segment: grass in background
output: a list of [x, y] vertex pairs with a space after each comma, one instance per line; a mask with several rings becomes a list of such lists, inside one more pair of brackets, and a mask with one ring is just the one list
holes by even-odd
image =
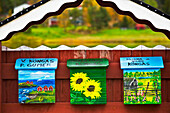
[[118, 45], [124, 45], [131, 48], [135, 47], [139, 45], [144, 45], [148, 47], [153, 47], [157, 45], [162, 45], [170, 48], [170, 40], [162, 33], [157, 33], [149, 29], [143, 30], [137, 30], [139, 31], [132, 29], [125, 30], [117, 29], [107, 29], [100, 31], [96, 33], [89, 34], [87, 33], [84, 34], [76, 32], [78, 33], [65, 32], [63, 28], [53, 27], [50, 28], [29, 28], [28, 31], [20, 33], [15, 34], [10, 40], [1, 42], [3, 43], [1, 44], [10, 48], [17, 48], [23, 45], [34, 48], [39, 46], [41, 45], [45, 45], [49, 47], [54, 48], [61, 45], [74, 46], [83, 45], [91, 47], [98, 45], [104, 45], [110, 47], [114, 47]]

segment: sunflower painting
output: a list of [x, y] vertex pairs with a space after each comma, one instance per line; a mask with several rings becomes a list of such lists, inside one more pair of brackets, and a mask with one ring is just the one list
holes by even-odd
[[[106, 104], [107, 100], [106, 91], [106, 67], [108, 66], [107, 59], [101, 59], [103, 60], [97, 59], [81, 59], [83, 60], [77, 59], [73, 59], [75, 60], [71, 60], [67, 61], [67, 66], [70, 68], [71, 67], [70, 71], [70, 103], [73, 104]], [[98, 66], [100, 61], [104, 61], [102, 60], [106, 61], [106, 65], [102, 62], [99, 66], [104, 65], [101, 69], [101, 66], [100, 68], [96, 67]], [[80, 61], [79, 67], [76, 66], [75, 65], [75, 64], [79, 63]], [[75, 67], [76, 68], [72, 68], [71, 66], [74, 65]], [[83, 67], [86, 65], [87, 65], [87, 67]], [[71, 64], [69, 63], [72, 62]], [[93, 67], [92, 65], [93, 63]], [[91, 65], [88, 65], [89, 64]]]
[[87, 74], [82, 72], [81, 73], [77, 73], [73, 74], [73, 77], [70, 77], [70, 80], [71, 84], [70, 84], [72, 89], [75, 91], [82, 91], [80, 92], [84, 91], [84, 90], [86, 83], [86, 82], [91, 78], [87, 77]]
[[86, 86], [85, 86], [83, 94], [87, 97], [91, 97], [91, 99], [97, 99], [101, 97], [100, 93], [102, 93], [101, 90], [102, 88], [100, 86], [100, 82], [98, 81], [92, 80], [90, 80], [86, 82]]

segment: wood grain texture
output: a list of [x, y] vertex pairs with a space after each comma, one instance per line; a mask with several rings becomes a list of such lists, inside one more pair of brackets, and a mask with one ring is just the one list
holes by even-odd
[[162, 98], [162, 102], [164, 102], [168, 101], [168, 90], [164, 90], [167, 89], [168, 89], [167, 82], [169, 81], [165, 80], [162, 80], [161, 83], [161, 90]]
[[60, 53], [59, 62], [65, 62], [66, 63], [68, 59], [73, 59], [74, 57], [74, 50], [64, 50], [62, 51], [61, 49]]
[[7, 54], [6, 56], [7, 52], [5, 51], [1, 51], [1, 61], [2, 63], [6, 63], [7, 61], [7, 56], [6, 58]]
[[163, 60], [164, 61], [165, 61], [166, 51], [164, 50], [154, 50], [153, 52], [153, 56], [162, 56]]
[[[167, 82], [166, 86], [167, 84], [167, 90], [166, 88], [167, 92], [167, 102], [170, 102], [170, 81], [169, 79], [165, 82]], [[164, 88], [163, 90], [165, 90]]]
[[100, 57], [98, 58], [106, 58], [110, 61], [108, 62], [113, 62], [113, 52], [110, 50], [101, 50], [99, 51], [99, 55]]
[[98, 113], [138, 113], [136, 112], [143, 113], [169, 113], [170, 109], [170, 102], [165, 102], [160, 105], [135, 105], [135, 108], [134, 105], [124, 105], [123, 102], [109, 102], [105, 105], [72, 105], [68, 102], [57, 102], [59, 103], [51, 104], [45, 104], [23, 105], [15, 103], [3, 103], [2, 106], [3, 107], [2, 112], [5, 113], [95, 113], [93, 112]]
[[141, 57], [142, 55], [142, 54], [141, 50], [132, 50], [132, 57]]
[[153, 55], [153, 51], [151, 50], [145, 50], [141, 51], [141, 56], [144, 57], [152, 57]]
[[130, 50], [122, 50], [121, 53], [120, 57], [131, 57], [132, 55], [132, 51]]
[[87, 54], [86, 58], [90, 59], [91, 58], [99, 58], [100, 56], [100, 54], [98, 50], [92, 50], [90, 51], [86, 51], [86, 56]]
[[[106, 78], [109, 79], [122, 79], [123, 77], [123, 71], [124, 70], [120, 69], [120, 63], [110, 63], [108, 68], [106, 70]], [[13, 63], [2, 63], [2, 79], [16, 79], [17, 81], [18, 77], [18, 73], [16, 69], [15, 71], [15, 64]], [[69, 79], [70, 70], [67, 68], [67, 64], [65, 63], [59, 63], [58, 66], [58, 70], [57, 68], [55, 75], [56, 73], [56, 79]], [[170, 68], [169, 70], [170, 64], [170, 62], [165, 62], [164, 64], [165, 68], [163, 69], [161, 69], [162, 74], [161, 76], [163, 79], [170, 78], [169, 74], [170, 72]]]
[[[21, 52], [14, 51], [6, 52], [2, 52], [1, 57], [2, 57], [1, 62], [2, 70], [1, 72], [2, 76], [2, 80], [1, 84], [2, 90], [2, 113], [40, 113], [38, 112], [47, 113], [52, 113], [56, 112], [63, 113], [91, 113], [95, 111], [95, 113], [135, 113], [139, 111], [142, 113], [169, 113], [170, 109], [170, 73], [170, 50], [163, 51], [157, 50], [144, 50], [146, 51], [136, 50], [99, 50], [95, 51], [95, 50], [91, 51], [87, 50], [73, 50], [61, 51], [55, 50], [53, 51], [19, 51]], [[133, 106], [129, 105], [123, 105], [123, 70], [120, 69], [120, 57], [130, 57], [135, 55], [136, 57], [141, 56], [145, 57], [154, 56], [163, 56], [165, 69], [161, 69], [162, 85], [162, 105], [137, 105]], [[15, 65], [16, 58], [58, 58], [59, 60], [58, 68], [55, 73], [56, 73], [56, 104], [43, 104], [23, 105], [17, 104], [18, 100], [18, 71], [14, 69]], [[109, 66], [107, 70], [106, 69], [107, 99], [108, 103], [105, 105], [94, 105], [90, 106], [88, 105], [84, 105], [78, 106], [70, 105], [69, 100], [70, 102], [70, 71], [67, 67], [66, 63], [68, 59], [76, 59], [79, 58], [109, 58]]]
[[170, 62], [170, 50], [167, 50], [166, 53], [165, 60], [166, 62]]

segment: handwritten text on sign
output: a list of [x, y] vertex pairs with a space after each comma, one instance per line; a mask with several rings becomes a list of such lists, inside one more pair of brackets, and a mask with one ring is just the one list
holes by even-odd
[[141, 68], [162, 68], [164, 67], [163, 62], [163, 61], [162, 57], [121, 57], [120, 60], [121, 65], [121, 69], [126, 69]]
[[39, 68], [37, 69], [42, 68], [48, 68], [46, 69], [50, 68], [53, 68], [57, 66], [57, 59], [53, 58], [43, 58], [41, 59], [17, 59], [16, 64], [15, 68], [16, 67], [18, 69], [26, 69], [35, 68], [33, 69]]

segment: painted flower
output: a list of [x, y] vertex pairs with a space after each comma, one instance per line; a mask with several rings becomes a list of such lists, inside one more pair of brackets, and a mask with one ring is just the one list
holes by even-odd
[[90, 80], [86, 82], [85, 91], [82, 93], [87, 97], [91, 97], [91, 99], [96, 99], [101, 97], [100, 92], [101, 94], [102, 87], [101, 89], [99, 81], [91, 80]]
[[73, 76], [74, 77], [70, 77], [70, 80], [71, 84], [70, 82], [71, 88], [75, 91], [82, 91], [80, 92], [84, 91], [84, 90], [86, 83], [86, 82], [91, 78], [87, 77], [87, 73], [84, 73], [83, 72], [79, 73], [72, 74]]

